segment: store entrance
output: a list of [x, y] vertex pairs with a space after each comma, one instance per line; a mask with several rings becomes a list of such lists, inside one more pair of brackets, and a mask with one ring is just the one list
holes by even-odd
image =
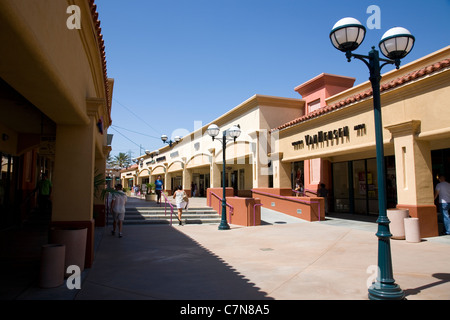
[[[379, 211], [378, 204], [378, 185], [376, 159], [372, 158], [337, 163], [333, 163], [332, 167], [333, 185], [332, 197], [333, 211], [339, 213], [351, 213], [365, 215], [378, 215]], [[387, 204], [387, 208], [395, 208], [397, 201], [395, 163], [395, 156], [385, 157]]]
[[[447, 182], [450, 182], [450, 149], [442, 149], [438, 150], [434, 150], [431, 152], [432, 162], [433, 184], [433, 191], [439, 182], [439, 176], [444, 175]], [[438, 211], [438, 229], [440, 235], [444, 230], [443, 217], [439, 203], [439, 199], [437, 198], [434, 203]]]
[[450, 181], [450, 149], [441, 149], [439, 150], [435, 150], [431, 151], [432, 162], [433, 178], [434, 186], [439, 182], [437, 177], [441, 174], [445, 175], [447, 183], [448, 182]]
[[[200, 174], [194, 173], [193, 178], [191, 185], [191, 196], [202, 197], [206, 197], [206, 190], [210, 185], [210, 174]], [[195, 196], [192, 191], [194, 190], [195, 187]]]
[[14, 221], [15, 204], [17, 203], [16, 199], [17, 195], [16, 190], [18, 177], [17, 174], [17, 166], [18, 158], [4, 153], [0, 153], [1, 162], [0, 181], [0, 230], [13, 225]]

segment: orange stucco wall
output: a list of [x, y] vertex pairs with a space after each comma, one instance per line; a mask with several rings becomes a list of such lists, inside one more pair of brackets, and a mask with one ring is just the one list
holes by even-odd
[[308, 221], [317, 221], [325, 219], [325, 215], [324, 198], [320, 197], [298, 197], [292, 196], [292, 189], [286, 189], [256, 188], [258, 189], [252, 189], [254, 198], [259, 198], [264, 207]]
[[[233, 188], [226, 188], [226, 201], [233, 209], [230, 215], [230, 207], [227, 205], [227, 222], [231, 224], [243, 226], [256, 226], [261, 224], [261, 203], [260, 199], [237, 197], [233, 197]], [[222, 209], [222, 202], [210, 193], [213, 193], [222, 198], [223, 192], [223, 188], [209, 188], [207, 191], [207, 203], [221, 215]]]

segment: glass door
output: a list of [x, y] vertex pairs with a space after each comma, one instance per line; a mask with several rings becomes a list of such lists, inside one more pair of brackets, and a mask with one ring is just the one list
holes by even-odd
[[368, 178], [366, 170], [366, 164], [365, 160], [358, 160], [353, 162], [353, 178], [354, 200], [354, 213], [361, 214], [366, 214], [368, 210], [367, 205], [367, 198]]
[[349, 177], [348, 162], [341, 162], [339, 163], [333, 163], [332, 167], [333, 173], [333, 180], [334, 212], [350, 212], [350, 198], [349, 181]]
[[17, 176], [16, 172], [17, 162], [17, 158], [10, 155], [6, 154], [0, 152], [1, 163], [0, 182], [0, 229], [13, 225], [14, 221], [14, 208], [16, 193], [16, 186]]

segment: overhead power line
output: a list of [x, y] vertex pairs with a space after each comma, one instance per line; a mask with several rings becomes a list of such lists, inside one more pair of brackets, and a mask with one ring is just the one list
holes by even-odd
[[141, 117], [143, 116], [139, 116], [130, 109], [118, 101], [114, 98], [112, 99], [128, 111], [138, 119], [140, 120], [144, 123], [150, 128], [156, 132], [161, 135], [161, 133], [160, 133], [148, 123]]
[[128, 131], [134, 133], [145, 136], [149, 137], [160, 140], [160, 137], [158, 137], [142, 133], [135, 131], [125, 128], [114, 125], [111, 125], [111, 127], [117, 128], [119, 129]]
[[130, 139], [125, 135], [123, 134], [119, 131], [113, 126], [111, 126], [111, 129], [115, 130], [118, 133], [126, 139], [128, 140], [135, 145], [140, 148], [141, 148], [143, 147]]

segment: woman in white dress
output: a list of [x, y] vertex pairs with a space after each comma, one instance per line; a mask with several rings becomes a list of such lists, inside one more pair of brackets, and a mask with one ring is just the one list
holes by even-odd
[[173, 197], [175, 200], [178, 213], [177, 217], [179, 222], [179, 225], [182, 225], [182, 219], [181, 221], [182, 212], [183, 208], [186, 208], [188, 203], [187, 202], [187, 196], [185, 192], [182, 188], [182, 186], [178, 186], [175, 191]]

